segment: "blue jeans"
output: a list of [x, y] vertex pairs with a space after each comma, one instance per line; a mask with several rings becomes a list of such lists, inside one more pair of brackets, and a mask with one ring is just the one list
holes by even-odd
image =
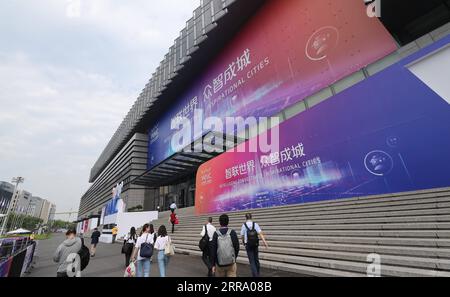
[[254, 277], [259, 277], [260, 275], [260, 271], [259, 252], [258, 247], [250, 248], [246, 246], [246, 249], [249, 261], [251, 268], [253, 278]]
[[139, 277], [150, 277], [151, 266], [150, 257], [149, 259], [145, 259], [139, 260], [136, 262], [136, 276]]
[[166, 272], [167, 266], [169, 262], [169, 257], [166, 256], [164, 250], [160, 250], [158, 253], [158, 262], [160, 274], [161, 277], [165, 277], [166, 276]]

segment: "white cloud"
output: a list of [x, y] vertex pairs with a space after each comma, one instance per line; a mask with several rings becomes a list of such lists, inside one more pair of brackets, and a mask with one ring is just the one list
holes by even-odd
[[87, 189], [89, 171], [154, 70], [198, 4], [199, 0], [131, 1], [107, 0], [81, 0], [80, 17], [67, 17], [67, 5], [70, 1], [52, 0], [32, 1], [19, 0], [0, 2], [0, 29], [4, 36], [0, 50], [0, 180], [8, 181], [12, 176], [21, 175], [27, 177], [23, 187], [34, 194], [48, 199], [56, 203], [59, 211], [77, 210], [81, 196]]

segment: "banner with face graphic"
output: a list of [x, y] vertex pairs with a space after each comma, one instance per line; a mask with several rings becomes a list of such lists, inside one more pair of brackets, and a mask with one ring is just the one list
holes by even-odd
[[[176, 152], [171, 145], [171, 139], [176, 131], [171, 129], [171, 122], [178, 117], [192, 119], [195, 108], [203, 109], [205, 117], [213, 116], [223, 118], [229, 116], [254, 117], [271, 116], [325, 87], [394, 51], [397, 47], [391, 36], [377, 18], [367, 17], [366, 7], [362, 0], [336, 0], [332, 1], [304, 0], [272, 0], [267, 3], [242, 29], [204, 73], [177, 101], [174, 97], [173, 107], [149, 129], [148, 167], [152, 168]], [[191, 135], [185, 136], [193, 141], [202, 135], [204, 131], [192, 131]]]
[[377, 74], [279, 125], [280, 141], [280, 150], [267, 154], [229, 151], [202, 165], [197, 172], [195, 207], [198, 213], [240, 210], [293, 204], [333, 199], [382, 194], [450, 186], [450, 90], [447, 76], [435, 75], [450, 65], [450, 36], [445, 39], [405, 59]]

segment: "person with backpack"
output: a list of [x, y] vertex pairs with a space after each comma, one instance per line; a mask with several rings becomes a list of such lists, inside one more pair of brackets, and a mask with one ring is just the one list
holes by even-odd
[[254, 277], [260, 277], [259, 247], [259, 236], [263, 241], [265, 246], [268, 247], [267, 243], [260, 227], [258, 224], [252, 221], [252, 214], [250, 213], [245, 214], [246, 220], [241, 229], [241, 234], [244, 246], [245, 246], [249, 261], [251, 269], [252, 275]]
[[137, 241], [138, 236], [137, 236], [135, 227], [131, 227], [130, 232], [126, 235], [124, 239], [124, 243], [122, 249], [122, 253], [125, 254], [125, 267], [128, 267], [130, 263], [132, 253]]
[[101, 234], [98, 230], [98, 228], [95, 228], [94, 231], [91, 236], [91, 247], [90, 245], [91, 251], [90, 250], [91, 257], [94, 257], [96, 252], [96, 248], [99, 242], [99, 237], [100, 239]]
[[136, 277], [149, 277], [151, 269], [151, 262], [150, 260], [153, 254], [154, 240], [154, 236], [150, 235], [150, 224], [145, 224], [142, 229], [142, 235], [137, 239], [133, 253], [132, 260], [135, 263], [137, 255], [137, 270]]
[[[165, 277], [166, 275], [167, 267], [169, 262], [169, 258], [172, 254], [173, 250], [171, 239], [168, 235], [165, 225], [161, 225], [158, 230], [158, 236], [156, 240], [155, 247], [158, 253], [157, 257], [160, 275], [161, 277]], [[170, 251], [171, 247], [172, 245], [172, 251]]]
[[82, 247], [82, 243], [80, 238], [76, 236], [76, 229], [69, 229], [66, 233], [66, 238], [58, 247], [53, 257], [54, 262], [58, 263], [57, 273], [57, 277], [69, 277], [67, 273], [67, 267], [71, 262], [69, 258], [70, 254], [78, 254]]
[[214, 233], [216, 232], [216, 228], [212, 225], [213, 218], [209, 217], [205, 225], [204, 225], [200, 234], [201, 235], [201, 239], [199, 243], [199, 247], [202, 252], [202, 259], [204, 263], [208, 269], [208, 277], [210, 277], [214, 276], [213, 272], [212, 271], [211, 251], [212, 251], [211, 247], [211, 243], [213, 239]]
[[237, 277], [237, 269], [236, 260], [238, 256], [240, 247], [239, 246], [239, 240], [237, 235], [235, 231], [228, 227], [229, 222], [229, 218], [227, 214], [222, 214], [219, 219], [220, 229], [215, 232], [211, 243], [212, 253], [212, 272], [218, 277]]

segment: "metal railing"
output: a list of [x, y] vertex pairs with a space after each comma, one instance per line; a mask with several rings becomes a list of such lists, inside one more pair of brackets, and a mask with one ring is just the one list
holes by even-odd
[[6, 238], [0, 239], [0, 277], [20, 277], [29, 272], [30, 268], [31, 268], [37, 243], [28, 237], [15, 237], [11, 238]]

